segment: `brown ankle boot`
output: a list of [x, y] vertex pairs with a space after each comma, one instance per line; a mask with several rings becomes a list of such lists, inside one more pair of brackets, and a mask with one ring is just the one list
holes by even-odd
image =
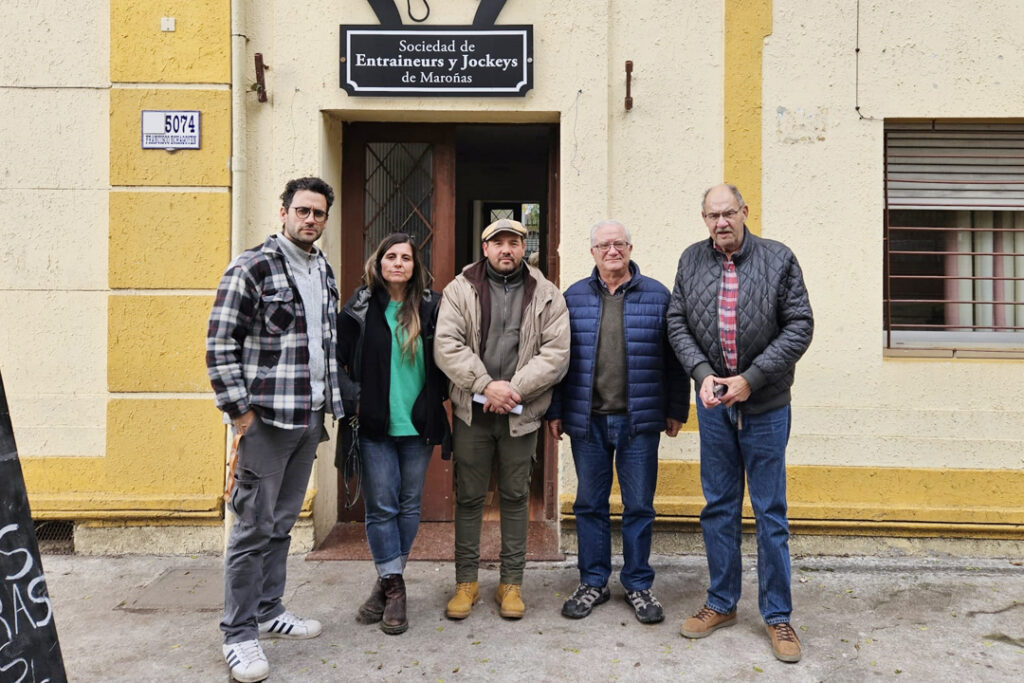
[[408, 625], [406, 607], [406, 590], [403, 576], [399, 573], [382, 577], [381, 581], [386, 598], [386, 603], [383, 613], [380, 627], [383, 632], [390, 635], [397, 635], [407, 631]]
[[378, 578], [370, 595], [364, 603], [359, 608], [357, 616], [357, 622], [365, 624], [373, 624], [381, 621], [386, 603], [386, 598], [381, 579]]

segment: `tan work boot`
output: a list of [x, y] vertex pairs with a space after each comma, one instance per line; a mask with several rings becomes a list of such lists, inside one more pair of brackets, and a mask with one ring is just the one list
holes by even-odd
[[473, 605], [479, 601], [479, 595], [478, 582], [460, 582], [456, 584], [455, 594], [448, 603], [446, 609], [446, 616], [451, 619], [463, 619], [469, 616]]
[[518, 619], [522, 617], [525, 611], [525, 605], [521, 596], [521, 586], [516, 584], [510, 584], [500, 583], [495, 595], [495, 599], [500, 607], [499, 612], [502, 617], [512, 619]]
[[773, 625], [766, 625], [766, 629], [770, 638], [774, 656], [780, 661], [794, 663], [800, 661], [802, 653], [801, 645], [793, 629], [789, 623], [785, 622]]
[[736, 623], [736, 610], [728, 614], [722, 614], [704, 605], [695, 615], [687, 619], [682, 626], [680, 632], [684, 637], [693, 638], [703, 638], [720, 628], [730, 626]]

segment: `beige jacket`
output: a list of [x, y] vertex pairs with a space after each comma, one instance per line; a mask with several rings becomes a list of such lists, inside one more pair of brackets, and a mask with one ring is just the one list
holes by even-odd
[[[522, 398], [523, 411], [521, 415], [509, 414], [509, 427], [511, 436], [522, 436], [538, 429], [550, 403], [553, 388], [564, 376], [568, 369], [570, 334], [568, 310], [561, 292], [536, 269], [528, 266], [526, 295], [530, 295], [522, 314], [517, 369], [510, 381], [511, 386]], [[435, 363], [450, 379], [450, 395], [455, 416], [469, 425], [472, 421], [472, 397], [474, 393], [482, 393], [491, 379], [480, 356], [481, 338], [481, 305], [477, 287], [486, 287], [485, 260], [469, 265], [444, 289], [438, 315], [434, 348]]]

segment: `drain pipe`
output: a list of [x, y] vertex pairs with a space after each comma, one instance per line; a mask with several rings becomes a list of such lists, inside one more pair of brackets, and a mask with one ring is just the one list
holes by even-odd
[[247, 42], [245, 19], [245, 0], [231, 0], [231, 132], [232, 140], [230, 165], [231, 175], [231, 238], [230, 247], [232, 258], [244, 250], [246, 219], [246, 175], [247, 171], [246, 152], [246, 98], [247, 88], [245, 82], [246, 46]]
[[[231, 0], [230, 18], [231, 44], [231, 146], [230, 168], [231, 176], [230, 254], [233, 258], [243, 251], [244, 247], [246, 185], [245, 110], [246, 101], [245, 70], [246, 42], [244, 5], [247, 0]], [[233, 518], [229, 506], [224, 504], [223, 549], [226, 555]], [[225, 486], [231, 476], [227, 464], [232, 448], [232, 434], [230, 428], [225, 435]]]

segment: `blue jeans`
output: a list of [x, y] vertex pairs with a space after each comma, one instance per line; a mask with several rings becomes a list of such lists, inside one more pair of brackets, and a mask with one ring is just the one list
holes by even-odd
[[613, 461], [617, 472], [624, 509], [622, 517], [623, 563], [620, 580], [625, 589], [631, 591], [650, 589], [655, 574], [649, 563], [654, 515], [653, 501], [657, 481], [659, 433], [640, 433], [630, 438], [627, 415], [591, 414], [588, 439], [570, 439], [578, 482], [576, 498], [573, 509], [576, 520], [578, 547], [578, 566], [582, 583], [598, 587], [605, 586], [611, 573], [611, 548], [609, 506]]
[[728, 613], [735, 609], [741, 594], [741, 515], [745, 475], [754, 514], [758, 557], [759, 610], [767, 625], [789, 622], [792, 608], [788, 521], [787, 516], [785, 453], [791, 426], [791, 408], [787, 405], [758, 415], [739, 414], [736, 408], [718, 407], [707, 410], [698, 399], [697, 414], [699, 423], [701, 481], [706, 504], [701, 513], [701, 524], [709, 568], [710, 580], [706, 605], [719, 612]]
[[362, 464], [362, 478], [361, 485], [365, 503], [365, 526], [368, 543], [379, 577], [403, 573], [404, 567], [418, 530], [424, 481], [433, 448], [420, 436], [390, 437], [380, 441], [360, 436], [360, 449]]

